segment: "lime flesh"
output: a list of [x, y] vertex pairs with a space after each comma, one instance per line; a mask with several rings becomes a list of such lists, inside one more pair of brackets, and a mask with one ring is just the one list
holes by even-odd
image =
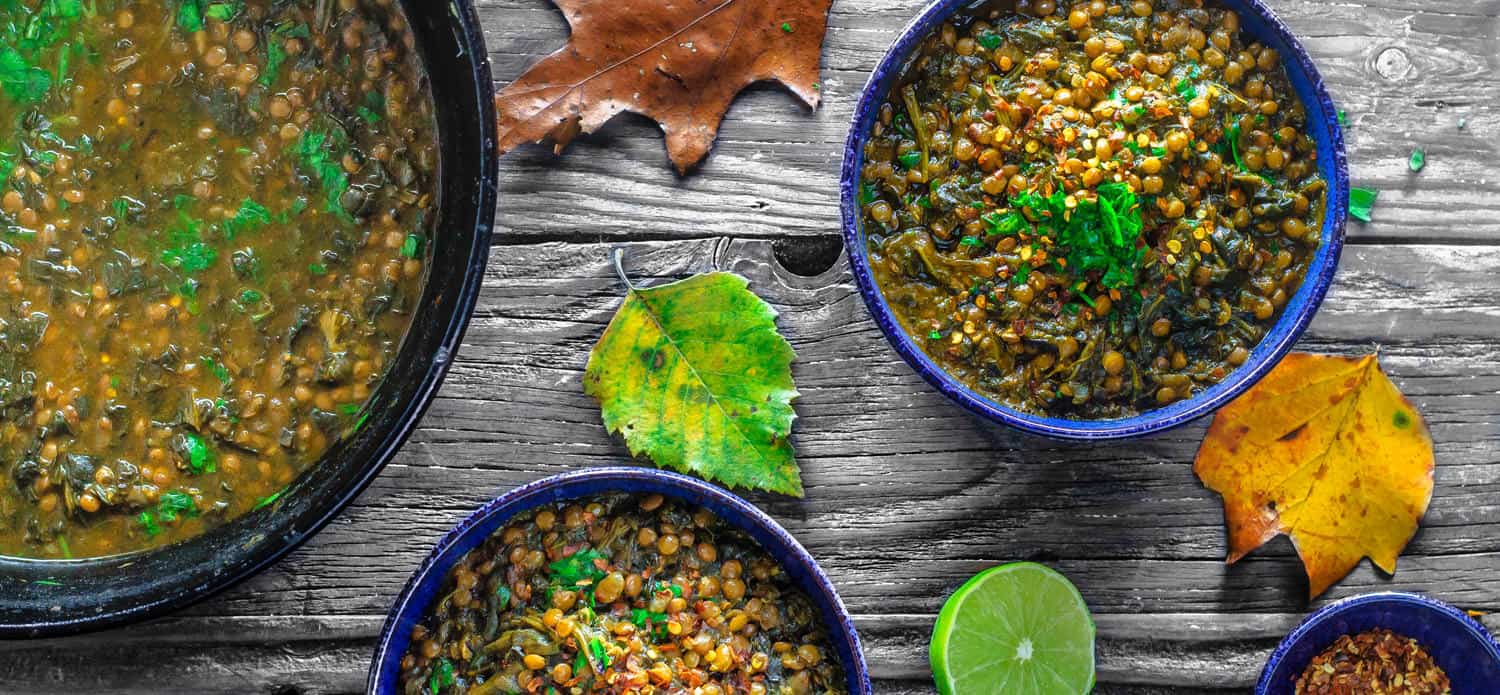
[[949, 598], [939, 614], [930, 648], [930, 659], [939, 692], [945, 695], [1076, 695], [1091, 692], [1095, 681], [1095, 627], [1081, 594], [1062, 574], [1036, 563], [1014, 563], [988, 569], [973, 577]]

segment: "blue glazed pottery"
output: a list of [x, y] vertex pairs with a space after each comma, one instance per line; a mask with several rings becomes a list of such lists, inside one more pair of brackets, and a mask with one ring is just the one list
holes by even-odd
[[1449, 676], [1453, 695], [1478, 695], [1500, 692], [1500, 650], [1491, 636], [1481, 625], [1454, 607], [1420, 595], [1394, 592], [1362, 595], [1333, 603], [1314, 613], [1288, 635], [1272, 654], [1257, 685], [1256, 695], [1293, 695], [1295, 681], [1313, 658], [1333, 644], [1340, 637], [1382, 627], [1418, 641]]
[[1309, 266], [1304, 283], [1286, 305], [1278, 321], [1254, 349], [1247, 361], [1222, 381], [1191, 398], [1135, 416], [1105, 420], [1079, 420], [1049, 417], [1019, 411], [962, 385], [923, 352], [899, 324], [871, 275], [857, 197], [865, 143], [883, 100], [899, 78], [904, 63], [923, 39], [951, 16], [985, 5], [969, 0], [938, 0], [926, 6], [902, 32], [877, 66], [860, 97], [846, 143], [841, 173], [841, 202], [844, 239], [854, 278], [874, 319], [901, 357], [935, 388], [970, 411], [985, 418], [1035, 434], [1067, 439], [1094, 440], [1137, 437], [1181, 425], [1222, 407], [1263, 377], [1291, 348], [1311, 320], [1332, 282], [1343, 245], [1348, 205], [1349, 182], [1343, 136], [1336, 109], [1319, 74], [1304, 48], [1260, 0], [1221, 0], [1214, 4], [1239, 12], [1242, 31], [1279, 52], [1296, 93], [1307, 109], [1310, 133], [1316, 143], [1320, 172], [1329, 185], [1320, 246]]
[[650, 468], [606, 467], [555, 475], [517, 488], [484, 505], [442, 538], [403, 589], [385, 623], [368, 679], [368, 692], [378, 695], [396, 695], [401, 660], [409, 645], [411, 632], [435, 597], [452, 565], [509, 522], [516, 514], [552, 502], [615, 492], [663, 494], [705, 507], [758, 542], [768, 554], [779, 560], [795, 585], [807, 594], [819, 609], [846, 673], [850, 695], [870, 695], [873, 691], [857, 633], [847, 611], [828, 578], [807, 551], [792, 536], [766, 514], [744, 500], [716, 486], [685, 476]]

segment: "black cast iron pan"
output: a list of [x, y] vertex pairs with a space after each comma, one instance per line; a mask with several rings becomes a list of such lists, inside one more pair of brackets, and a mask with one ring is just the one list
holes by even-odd
[[273, 503], [192, 540], [143, 553], [77, 561], [39, 561], [0, 557], [0, 638], [25, 638], [71, 634], [147, 619], [202, 600], [264, 569], [316, 533], [363, 490], [406, 440], [434, 396], [461, 341], [479, 290], [488, 253], [496, 196], [497, 157], [493, 86], [479, 22], [470, 0], [402, 0], [430, 76], [441, 138], [440, 213], [426, 287], [411, 329], [385, 381], [372, 398], [369, 418], [359, 433], [337, 445]]

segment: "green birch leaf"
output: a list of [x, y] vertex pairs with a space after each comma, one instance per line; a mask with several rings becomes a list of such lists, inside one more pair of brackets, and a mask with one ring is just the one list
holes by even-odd
[[735, 487], [763, 489], [799, 497], [804, 493], [788, 437], [795, 415], [790, 402], [798, 396], [789, 368], [795, 352], [775, 328], [776, 311], [747, 289], [748, 281], [732, 273], [714, 272], [647, 289], [629, 286], [627, 297], [590, 355], [584, 379], [585, 392], [599, 400], [606, 429], [622, 434], [633, 455], [649, 457], [659, 466], [694, 474]]

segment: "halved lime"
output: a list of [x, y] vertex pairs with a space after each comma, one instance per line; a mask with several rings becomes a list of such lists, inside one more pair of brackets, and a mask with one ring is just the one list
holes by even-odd
[[987, 569], [969, 580], [950, 597], [939, 614], [930, 648], [930, 661], [941, 695], [1076, 695], [1091, 692], [1095, 682], [1095, 626], [1081, 594], [1063, 575], [1039, 563], [1014, 563]]

